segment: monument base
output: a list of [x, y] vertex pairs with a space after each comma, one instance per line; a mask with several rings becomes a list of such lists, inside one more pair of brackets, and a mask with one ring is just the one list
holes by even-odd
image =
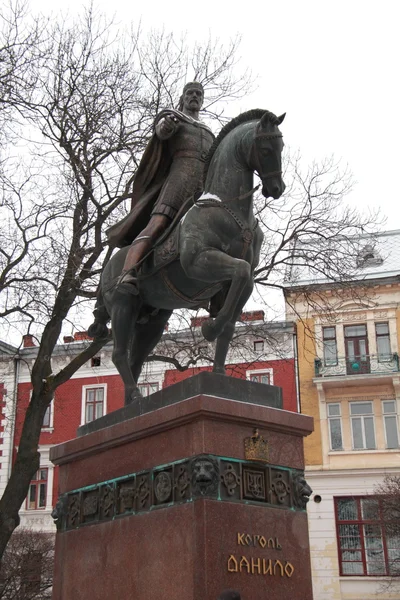
[[[285, 600], [312, 600], [312, 593], [306, 505], [309, 490], [303, 478], [303, 437], [312, 431], [312, 418], [267, 406], [269, 401], [276, 403], [276, 388], [246, 381], [245, 402], [225, 398], [224, 378], [204, 372], [197, 383], [197, 395], [184, 399], [175, 385], [177, 402], [170, 401], [159, 409], [125, 420], [127, 408], [112, 413], [112, 423], [99, 419], [96, 430], [52, 449], [51, 458], [59, 467], [60, 497], [57, 507], [57, 531], [53, 600], [119, 599], [124, 600], [215, 600], [225, 588], [239, 590], [243, 600], [258, 600], [275, 597]], [[202, 382], [206, 381], [207, 394], [201, 393]]]

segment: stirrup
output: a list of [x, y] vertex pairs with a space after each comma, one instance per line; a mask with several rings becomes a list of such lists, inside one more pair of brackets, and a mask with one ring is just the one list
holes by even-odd
[[116, 284], [116, 290], [120, 292], [125, 293], [132, 295], [138, 295], [139, 293], [137, 286], [137, 278], [135, 269], [130, 269], [132, 270], [123, 271], [119, 277]]

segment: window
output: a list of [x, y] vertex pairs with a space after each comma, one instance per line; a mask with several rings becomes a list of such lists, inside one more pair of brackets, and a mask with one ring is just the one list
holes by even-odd
[[330, 446], [331, 450], [343, 450], [342, 434], [341, 417], [341, 407], [340, 403], [331, 403], [327, 404], [328, 418], [329, 430], [330, 442]]
[[26, 503], [26, 508], [30, 510], [42, 509], [46, 507], [47, 486], [48, 474], [48, 468], [40, 468], [36, 473], [30, 484], [27, 498]]
[[350, 407], [352, 438], [353, 449], [376, 449], [375, 438], [373, 408], [372, 402], [351, 402]]
[[389, 326], [388, 323], [376, 323], [375, 326], [377, 347], [378, 357], [378, 361], [380, 362], [391, 361], [392, 357], [390, 346]]
[[54, 397], [53, 399], [48, 406], [45, 413], [42, 424], [42, 429], [47, 430], [53, 428], [54, 420]]
[[260, 340], [262, 341], [254, 341], [253, 346], [255, 352], [263, 352], [264, 350], [264, 341]]
[[85, 391], [86, 396], [85, 403], [85, 422], [88, 423], [104, 415], [104, 387], [91, 388], [87, 387]]
[[254, 373], [249, 376], [249, 380], [252, 381], [265, 384], [269, 384], [270, 382], [270, 374], [268, 373]]
[[323, 348], [324, 362], [325, 366], [333, 365], [337, 365], [337, 352], [336, 331], [336, 327], [323, 327]]
[[344, 327], [345, 341], [347, 374], [370, 373], [370, 366], [368, 352], [368, 346], [367, 329], [366, 325], [353, 325]]
[[138, 385], [141, 394], [145, 397], [150, 395], [159, 390], [159, 386], [158, 382], [153, 383], [147, 382], [146, 383], [142, 383]]
[[386, 448], [390, 449], [399, 447], [398, 421], [397, 419], [396, 400], [389, 400], [387, 401], [382, 401], [382, 409], [384, 424], [386, 444]]
[[380, 265], [383, 263], [383, 259], [380, 255], [376, 248], [372, 244], [368, 244], [362, 248], [358, 254], [356, 263], [358, 267], [367, 267], [375, 265]]
[[367, 498], [355, 497], [335, 498], [335, 510], [340, 568], [341, 575], [381, 576], [386, 575], [400, 575], [400, 537], [392, 532], [395, 528], [391, 526], [391, 522], [383, 518], [383, 497], [373, 496]]
[[46, 410], [43, 421], [42, 426], [42, 428], [50, 428], [51, 426], [51, 415], [52, 403], [50, 403]]
[[94, 356], [96, 357], [92, 357], [91, 362], [91, 367], [100, 367], [101, 365], [101, 357], [99, 356]]
[[250, 370], [246, 371], [246, 380], [252, 381], [264, 384], [274, 385], [273, 376], [273, 368], [263, 368], [265, 369]]

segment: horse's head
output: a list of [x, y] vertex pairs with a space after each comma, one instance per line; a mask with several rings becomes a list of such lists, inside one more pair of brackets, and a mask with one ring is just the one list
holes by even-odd
[[285, 116], [285, 113], [279, 117], [268, 111], [266, 111], [258, 123], [255, 132], [250, 161], [251, 161], [251, 166], [258, 174], [262, 181], [262, 193], [267, 198], [271, 196], [276, 199], [282, 195], [285, 189], [285, 185], [282, 178], [281, 157], [283, 146], [283, 142], [282, 135], [278, 127], [282, 122]]

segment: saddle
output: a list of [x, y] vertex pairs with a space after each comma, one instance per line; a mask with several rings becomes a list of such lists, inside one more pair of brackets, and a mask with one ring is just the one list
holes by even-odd
[[180, 223], [170, 232], [166, 239], [157, 245], [155, 247], [153, 251], [153, 265], [155, 271], [165, 266], [179, 257], [179, 245]]
[[157, 241], [155, 245], [147, 255], [141, 261], [138, 273], [139, 278], [147, 276], [156, 272], [168, 264], [179, 258], [179, 240], [181, 220], [186, 213], [193, 205], [201, 193], [199, 193], [188, 198], [183, 204], [177, 213], [170, 225]]

